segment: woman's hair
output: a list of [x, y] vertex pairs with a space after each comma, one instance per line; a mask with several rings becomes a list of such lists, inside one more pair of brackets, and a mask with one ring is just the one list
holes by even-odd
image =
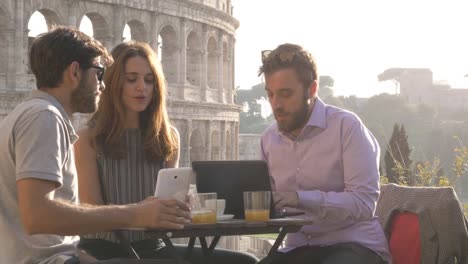
[[122, 98], [126, 64], [130, 58], [138, 56], [146, 59], [155, 77], [154, 92], [150, 103], [146, 109], [139, 114], [139, 122], [142, 133], [144, 151], [146, 160], [152, 160], [156, 158], [161, 158], [167, 160], [176, 153], [178, 145], [176, 131], [173, 131], [170, 124], [166, 106], [166, 91], [165, 80], [161, 64], [153, 50], [148, 44], [134, 41], [120, 43], [111, 52], [114, 62], [105, 72], [104, 80], [106, 88], [101, 95], [98, 110], [89, 121], [89, 125], [92, 130], [91, 144], [96, 148], [97, 146], [108, 156], [112, 158], [122, 158], [126, 156], [124, 135], [125, 109]]

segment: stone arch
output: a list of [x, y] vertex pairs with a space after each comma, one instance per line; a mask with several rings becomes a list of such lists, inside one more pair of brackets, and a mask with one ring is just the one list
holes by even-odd
[[201, 133], [199, 129], [194, 129], [191, 134], [190, 139], [190, 161], [204, 160], [204, 149], [203, 138]]
[[178, 44], [178, 40], [176, 32], [172, 26], [167, 25], [162, 28], [159, 34], [158, 39], [158, 55], [161, 61], [166, 79], [168, 83], [177, 83], [177, 74], [178, 76], [177, 67], [178, 56], [177, 50]]
[[196, 86], [200, 86], [200, 79], [201, 75], [200, 70], [201, 66], [202, 56], [200, 48], [201, 44], [200, 43], [200, 39], [199, 35], [195, 32], [191, 31], [187, 38], [187, 54], [186, 71], [187, 81], [192, 85]]
[[147, 42], [148, 42], [147, 31], [144, 23], [138, 20], [134, 19], [127, 22], [128, 27], [129, 25], [130, 31], [131, 39], [136, 41]]
[[231, 160], [232, 158], [232, 154], [231, 137], [229, 130], [227, 130], [226, 133], [226, 160]]
[[41, 8], [37, 10], [31, 12], [28, 18], [28, 23], [33, 13], [38, 12], [44, 16], [49, 32], [50, 31], [52, 27], [58, 25], [62, 25], [63, 23], [58, 13], [50, 9], [46, 8]]
[[220, 133], [216, 130], [211, 133], [211, 160], [220, 160], [221, 158], [221, 148]]
[[[28, 18], [28, 21], [26, 25], [27, 25], [28, 33], [25, 37], [27, 38], [27, 52], [28, 54], [31, 47], [33, 42], [37, 36], [39, 34], [44, 33], [50, 31], [53, 27], [54, 26], [62, 24], [58, 14], [54, 11], [46, 8], [42, 8], [32, 12]], [[34, 25], [31, 25], [31, 19], [36, 13], [36, 12], [41, 16], [42, 16], [45, 22], [45, 26], [46, 28], [44, 31], [38, 32], [33, 36], [29, 36], [30, 28]], [[30, 67], [28, 66], [26, 70], [27, 73], [31, 73]], [[29, 65], [29, 60], [27, 60], [27, 65]], [[36, 23], [34, 26], [38, 26]]]
[[[58, 14], [54, 11], [46, 8], [42, 8], [35, 11], [33, 11], [28, 18], [27, 26], [28, 28], [28, 33], [29, 31], [31, 17], [35, 14], [33, 13], [37, 12], [43, 16], [47, 27], [47, 31], [51, 30], [53, 26], [60, 25], [62, 24], [61, 19], [60, 19]], [[27, 36], [28, 40], [28, 51], [29, 51], [32, 44], [32, 43], [36, 37], [37, 36]], [[46, 32], [42, 32], [40, 33], [44, 33]]]
[[[111, 35], [111, 30], [108, 22], [105, 17], [100, 14], [96, 12], [88, 12], [85, 14], [90, 20], [92, 25], [93, 31], [93, 36], [94, 38], [99, 40], [105, 46], [109, 49], [112, 44]], [[84, 15], [83, 14], [80, 21], [83, 19]]]
[[227, 42], [223, 42], [222, 49], [223, 63], [222, 67], [223, 75], [223, 89], [225, 90], [229, 90], [230, 85], [229, 84], [229, 67], [230, 59], [231, 59], [229, 56]]
[[218, 52], [217, 43], [214, 37], [210, 37], [208, 40], [207, 49], [208, 55], [207, 76], [208, 86], [211, 88], [217, 88], [218, 80], [217, 82], [218, 74], [218, 59], [219, 57]]

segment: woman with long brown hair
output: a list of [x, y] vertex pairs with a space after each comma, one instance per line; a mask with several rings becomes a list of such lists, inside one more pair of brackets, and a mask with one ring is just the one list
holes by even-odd
[[[104, 80], [106, 87], [101, 96], [98, 109], [86, 126], [78, 132], [80, 138], [75, 145], [76, 160], [79, 182], [79, 193], [81, 202], [89, 204], [126, 204], [137, 203], [153, 195], [158, 172], [161, 168], [178, 167], [179, 157], [179, 135], [175, 127], [170, 125], [166, 105], [166, 86], [161, 64], [150, 46], [145, 43], [132, 41], [119, 44], [112, 51], [114, 63], [105, 73]], [[126, 252], [119, 248], [118, 239], [110, 232], [89, 235], [80, 243], [80, 247], [99, 259], [127, 257]], [[125, 235], [142, 258], [158, 258], [168, 256], [159, 241], [145, 239], [142, 231], [126, 231]], [[216, 250], [214, 254], [215, 260], [226, 263], [255, 263], [256, 259], [249, 255], [223, 250]], [[200, 262], [202, 253], [199, 249], [194, 251], [194, 263]], [[163, 212], [166, 200], [161, 200], [161, 208], [154, 208]], [[179, 251], [184, 247], [178, 247]]]

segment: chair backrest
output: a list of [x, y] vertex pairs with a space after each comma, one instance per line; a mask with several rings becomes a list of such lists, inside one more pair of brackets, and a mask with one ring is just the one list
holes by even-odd
[[[381, 193], [377, 202], [376, 213], [383, 228], [387, 236], [390, 240], [394, 232], [398, 232], [401, 225], [413, 225], [412, 229], [419, 227], [420, 253], [420, 263], [451, 263], [456, 257], [459, 263], [468, 263], [468, 239], [467, 222], [460, 203], [454, 190], [452, 187], [411, 187], [401, 186], [394, 184], [381, 185]], [[392, 229], [394, 217], [401, 213], [411, 213], [416, 215], [418, 219], [417, 226], [408, 222], [410, 218], [406, 217], [399, 219], [400, 223], [395, 225], [395, 230]], [[406, 230], [410, 227], [402, 227], [408, 232], [412, 230]]]

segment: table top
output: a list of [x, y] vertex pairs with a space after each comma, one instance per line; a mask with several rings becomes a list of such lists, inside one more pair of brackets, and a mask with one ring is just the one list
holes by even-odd
[[283, 229], [288, 232], [298, 232], [303, 226], [312, 224], [312, 220], [307, 220], [295, 218], [280, 218], [278, 219], [270, 219], [269, 221], [259, 222], [254, 222], [242, 220], [233, 220], [221, 221], [214, 224], [191, 224], [185, 225], [184, 229], [179, 230], [175, 229], [148, 229], [144, 231], [146, 235], [151, 238], [171, 238], [188, 237], [211, 236], [220, 235], [224, 236], [229, 235], [246, 235], [253, 234], [276, 233], [280, 232]]

